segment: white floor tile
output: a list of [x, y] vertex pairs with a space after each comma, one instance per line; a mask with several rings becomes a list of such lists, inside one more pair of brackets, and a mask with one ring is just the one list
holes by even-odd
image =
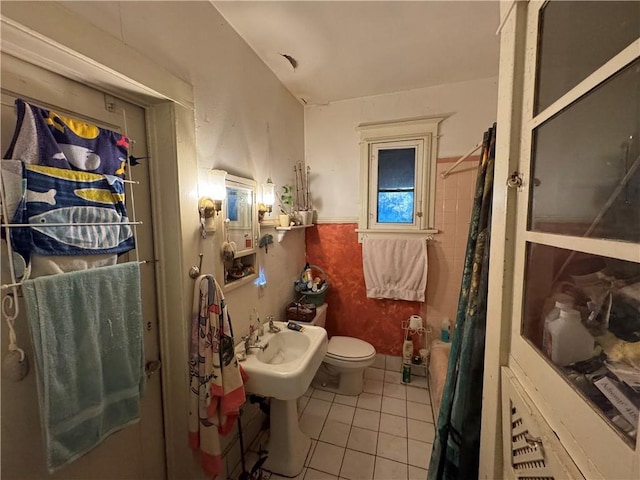
[[338, 480], [338, 477], [330, 474], [309, 468], [308, 468], [305, 475], [304, 480]]
[[314, 391], [310, 397], [315, 398], [331, 402], [334, 400], [335, 394], [331, 392], [325, 391], [318, 389], [314, 389]]
[[402, 357], [398, 356], [387, 356], [386, 358], [385, 369], [389, 371], [400, 372], [402, 368]]
[[305, 412], [302, 415], [299, 420], [299, 426], [301, 431], [313, 439], [318, 439], [322, 430], [323, 426], [325, 422], [325, 417], [322, 417]]
[[305, 408], [309, 401], [310, 397], [306, 396], [301, 396], [301, 397], [297, 399], [297, 404], [298, 416], [300, 416], [303, 412]]
[[425, 469], [420, 468], [409, 465], [408, 468], [409, 480], [426, 480], [428, 471]]
[[355, 407], [351, 406], [338, 404], [334, 403], [331, 407], [327, 419], [351, 425], [354, 415], [355, 411]]
[[[398, 367], [398, 371], [369, 368], [365, 371], [364, 393], [356, 396], [342, 395], [311, 388], [297, 401], [300, 429], [312, 438], [312, 445], [305, 461], [305, 469], [293, 480], [425, 480], [435, 433], [428, 390], [417, 386], [417, 382], [421, 380], [426, 384], [426, 379], [413, 376], [411, 385], [401, 383], [401, 358], [379, 355], [378, 366]], [[281, 476], [270, 474], [269, 480], [284, 480]]]
[[315, 448], [318, 442], [318, 440], [312, 439], [311, 441], [311, 445], [304, 464], [305, 467], [308, 467], [311, 461], [311, 459], [315, 450]]
[[356, 427], [352, 427], [347, 445], [347, 448], [359, 451], [366, 453], [375, 454], [376, 450], [378, 434], [377, 432]]
[[345, 453], [339, 477], [351, 480], [372, 480], [373, 476], [375, 461], [375, 456], [353, 450], [347, 449]]
[[386, 357], [385, 355], [380, 354], [376, 354], [375, 358], [374, 363], [371, 368], [381, 369], [385, 369]]
[[431, 455], [432, 445], [431, 443], [427, 443], [416, 440], [408, 439], [408, 464], [421, 468], [427, 469], [428, 468]]
[[383, 413], [381, 415], [380, 422], [379, 431], [385, 433], [400, 437], [407, 438], [407, 418]]
[[325, 423], [319, 438], [320, 441], [343, 447], [346, 447], [351, 427], [349, 424], [347, 424], [327, 419]]
[[385, 370], [385, 374], [384, 381], [386, 382], [400, 384], [402, 383], [402, 375], [401, 371], [395, 371]]
[[357, 407], [376, 411], [380, 411], [381, 408], [382, 396], [380, 395], [365, 393], [359, 395]]
[[427, 404], [422, 404], [414, 402], [407, 401], [406, 404], [407, 418], [428, 422], [433, 422], [431, 406]]
[[435, 436], [435, 429], [434, 424], [417, 420], [412, 419], [408, 419], [407, 423], [408, 429], [408, 438], [425, 442], [433, 443]]
[[430, 403], [428, 390], [423, 389], [409, 386], [406, 386], [406, 400], [411, 401], [418, 403], [425, 403], [429, 404]]
[[383, 391], [383, 385], [384, 385], [383, 381], [370, 379], [365, 378], [363, 388], [363, 392], [370, 393], [382, 395]]
[[420, 388], [427, 389], [428, 385], [427, 377], [413, 376], [412, 375], [411, 381], [411, 385], [415, 387]]
[[401, 384], [391, 383], [385, 382], [384, 385], [383, 396], [391, 397], [406, 400], [406, 386]]
[[376, 455], [392, 460], [404, 463], [407, 463], [407, 439], [380, 432], [378, 435], [378, 441]]
[[405, 417], [407, 416], [407, 402], [404, 400], [395, 398], [387, 397], [382, 397], [382, 402], [381, 409], [382, 413], [385, 413]]
[[370, 367], [366, 369], [365, 370], [364, 377], [365, 379], [369, 379], [383, 381], [385, 376], [385, 370], [383, 369], [378, 369]]
[[374, 473], [374, 480], [407, 480], [408, 476], [407, 464], [397, 462], [380, 457], [376, 457]]
[[379, 428], [380, 418], [380, 412], [358, 408], [356, 409], [353, 421], [353, 426], [375, 431], [377, 432]]
[[305, 408], [305, 413], [324, 418], [326, 417], [329, 411], [331, 406], [331, 402], [318, 399], [312, 397], [307, 404]]
[[345, 452], [345, 448], [318, 441], [309, 466], [312, 469], [331, 474], [332, 475], [338, 475], [341, 467], [343, 457]]
[[358, 396], [356, 395], [346, 395], [336, 394], [334, 399], [334, 403], [337, 403], [345, 405], [356, 406], [358, 398]]

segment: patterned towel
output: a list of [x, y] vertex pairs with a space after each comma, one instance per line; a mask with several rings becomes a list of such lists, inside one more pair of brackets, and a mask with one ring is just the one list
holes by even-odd
[[[120, 254], [135, 248], [132, 228], [125, 223], [129, 222], [124, 202], [125, 191], [123, 181], [118, 177], [36, 165], [25, 165], [24, 172], [26, 190], [13, 218], [12, 223], [28, 223], [34, 225], [29, 228], [16, 228], [12, 230], [12, 239], [15, 250], [28, 260], [31, 254], [75, 256], [79, 255]], [[113, 225], [46, 226], [51, 223], [109, 223]]]
[[129, 140], [127, 136], [106, 129], [29, 104], [20, 99], [16, 99], [17, 123], [12, 141], [4, 157], [8, 159], [21, 160], [27, 164], [39, 165], [113, 175], [123, 176], [128, 154]]
[[200, 452], [202, 465], [205, 472], [213, 478], [222, 470], [221, 448], [219, 434], [225, 435], [230, 432], [239, 414], [239, 408], [246, 400], [243, 382], [247, 377], [235, 357], [233, 334], [229, 316], [222, 291], [212, 275], [203, 275], [197, 278], [195, 285], [189, 358], [190, 363], [189, 422], [189, 444], [192, 449]]

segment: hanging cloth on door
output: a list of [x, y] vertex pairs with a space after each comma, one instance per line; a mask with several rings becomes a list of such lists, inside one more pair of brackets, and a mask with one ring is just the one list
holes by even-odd
[[12, 141], [4, 157], [6, 159], [21, 160], [27, 164], [33, 164], [123, 177], [128, 156], [129, 138], [125, 135], [95, 126], [86, 122], [59, 114], [30, 104], [21, 99], [16, 99], [17, 123]]
[[243, 382], [247, 377], [235, 356], [233, 333], [229, 315], [221, 288], [212, 275], [202, 275], [197, 278], [195, 283], [189, 355], [190, 373], [189, 412], [189, 446], [200, 453], [203, 470], [213, 478], [222, 470], [222, 453], [219, 435], [225, 435], [229, 433], [239, 415], [239, 408], [246, 400]]

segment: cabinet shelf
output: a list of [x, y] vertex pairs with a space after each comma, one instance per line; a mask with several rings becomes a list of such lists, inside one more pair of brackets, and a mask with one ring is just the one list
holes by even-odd
[[284, 227], [277, 227], [275, 228], [278, 233], [278, 236], [277, 241], [280, 243], [284, 237], [286, 233], [293, 230], [297, 230], [309, 228], [314, 226], [314, 224], [311, 224], [307, 225], [300, 225]]

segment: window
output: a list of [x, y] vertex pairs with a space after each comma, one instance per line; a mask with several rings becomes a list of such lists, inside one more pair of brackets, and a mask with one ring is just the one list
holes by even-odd
[[366, 124], [358, 127], [361, 140], [361, 206], [358, 232], [369, 233], [373, 232], [421, 234], [434, 232], [435, 167], [437, 144], [437, 130], [441, 117], [380, 124]]

